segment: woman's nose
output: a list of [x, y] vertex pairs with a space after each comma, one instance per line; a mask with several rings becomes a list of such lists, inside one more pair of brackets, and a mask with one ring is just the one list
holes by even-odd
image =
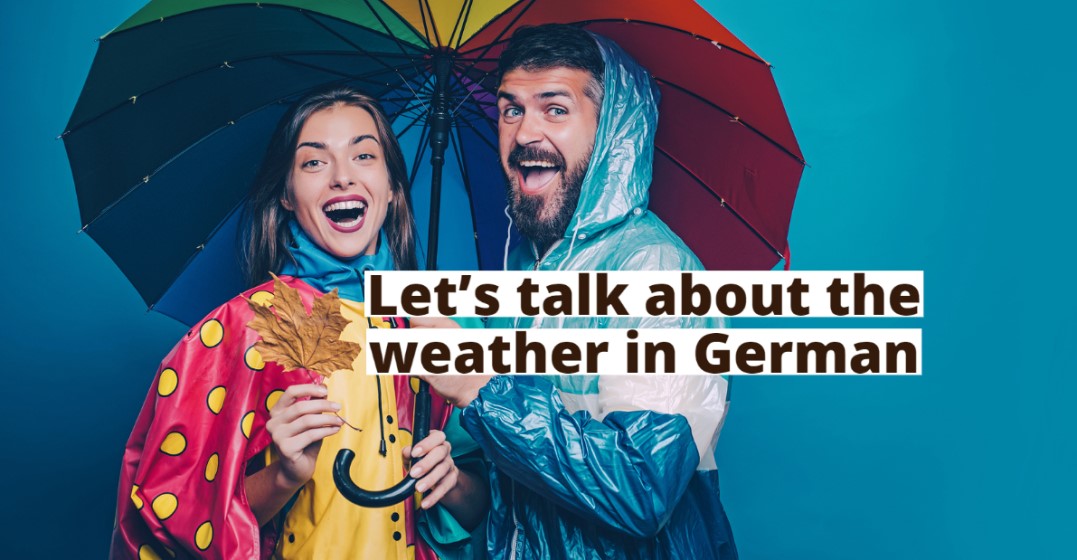
[[345, 166], [338, 166], [334, 170], [331, 187], [345, 189], [356, 184], [351, 173], [349, 173]]

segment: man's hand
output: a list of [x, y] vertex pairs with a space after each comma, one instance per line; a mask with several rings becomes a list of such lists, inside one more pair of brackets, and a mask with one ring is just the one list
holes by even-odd
[[[429, 436], [414, 446], [414, 450], [419, 456], [419, 461], [410, 469], [409, 474], [418, 481], [414, 489], [421, 493], [429, 491], [422, 501], [420, 507], [424, 509], [428, 509], [441, 500], [445, 495], [456, 487], [460, 470], [456, 467], [451, 454], [451, 446], [443, 432], [439, 430], [431, 430]], [[413, 446], [403, 448], [403, 456], [406, 461], [410, 461], [412, 457]]]
[[461, 328], [459, 324], [451, 318], [441, 317], [416, 317], [409, 319], [410, 327], [413, 328]]
[[485, 386], [492, 376], [484, 375], [466, 374], [468, 375], [427, 375], [418, 377], [427, 382], [432, 389], [458, 408], [465, 408], [476, 398], [480, 389]]

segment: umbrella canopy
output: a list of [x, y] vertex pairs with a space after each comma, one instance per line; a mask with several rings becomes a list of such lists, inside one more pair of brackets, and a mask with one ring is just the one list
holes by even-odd
[[253, 2], [155, 0], [102, 38], [90, 74], [63, 136], [73, 172], [84, 230], [104, 248], [152, 308], [190, 324], [244, 288], [236, 256], [240, 208], [274, 127], [290, 103], [307, 92], [335, 83], [353, 86], [381, 99], [410, 162], [417, 223], [428, 228], [426, 250], [443, 269], [500, 269], [508, 222], [504, 214], [504, 182], [497, 157], [496, 60], [514, 30], [520, 26], [550, 22], [572, 23], [616, 41], [651, 71], [662, 92], [651, 205], [712, 269], [768, 269], [788, 253], [787, 230], [803, 160], [767, 64], [694, 2], [528, 0], [518, 1], [333, 0]]

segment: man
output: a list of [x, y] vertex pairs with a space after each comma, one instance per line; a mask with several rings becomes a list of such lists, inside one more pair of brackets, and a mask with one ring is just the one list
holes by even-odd
[[[461, 422], [491, 461], [492, 510], [488, 530], [487, 549], [493, 558], [736, 558], [737, 554], [719, 496], [714, 450], [726, 408], [726, 380], [716, 376], [500, 377], [434, 376], [429, 380], [437, 391], [463, 409]], [[647, 73], [612, 42], [571, 26], [549, 25], [517, 30], [500, 59], [502, 77], [498, 93], [500, 154], [508, 185], [509, 208], [517, 226], [527, 239], [508, 257], [509, 267], [524, 270], [702, 270], [701, 264], [677, 236], [647, 209], [657, 118], [657, 93]], [[714, 327], [715, 322], [696, 318], [576, 318], [498, 319], [491, 327], [541, 328]]]

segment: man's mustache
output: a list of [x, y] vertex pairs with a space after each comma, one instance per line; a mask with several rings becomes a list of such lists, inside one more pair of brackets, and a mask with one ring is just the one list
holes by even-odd
[[510, 167], [519, 168], [520, 162], [527, 161], [534, 161], [550, 163], [561, 168], [565, 168], [565, 163], [563, 157], [556, 152], [549, 151], [531, 147], [517, 145], [509, 154], [508, 161]]

